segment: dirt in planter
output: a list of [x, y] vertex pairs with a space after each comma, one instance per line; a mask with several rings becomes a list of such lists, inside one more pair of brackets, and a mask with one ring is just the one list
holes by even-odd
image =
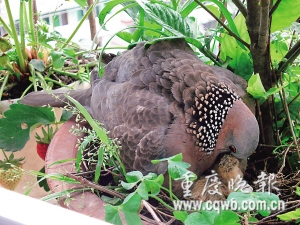
[[[4, 89], [3, 95], [2, 96], [2, 100], [7, 100], [20, 98], [25, 90], [33, 83], [29, 80], [29, 74], [25, 74], [27, 75], [22, 75], [20, 80], [15, 76], [11, 76], [8, 81], [8, 83]], [[51, 79], [61, 83], [61, 84], [66, 85], [70, 84], [78, 80], [74, 78], [66, 75], [56, 74], [58, 73], [54, 73], [50, 75]], [[89, 68], [90, 72], [97, 64], [97, 61], [96, 56], [92, 57], [92, 56], [87, 57], [89, 58], [81, 58], [78, 62], [79, 65], [84, 67], [85, 65], [90, 64]], [[68, 68], [67, 72], [76, 73], [79, 71], [79, 67], [70, 60], [66, 60], [63, 68]], [[52, 89], [54, 90], [59, 88], [63, 86], [53, 83], [53, 85]], [[27, 92], [28, 93], [33, 92], [35, 88], [31, 87]], [[0, 71], [0, 77], [4, 76], [3, 75]], [[38, 91], [43, 89], [38, 87]], [[44, 74], [42, 73], [42, 75], [46, 75]], [[91, 63], [94, 62], [96, 63]]]
[[[7, 86], [7, 90], [5, 91], [4, 92], [2, 96], [2, 100], [7, 100], [20, 98], [21, 97], [23, 93], [31, 83], [31, 81], [27, 80], [16, 83], [14, 82], [10, 82], [5, 86]], [[57, 75], [55, 76], [51, 76], [51, 78], [56, 80], [60, 82], [65, 85], [67, 85], [71, 83], [76, 81], [76, 79], [63, 75]], [[52, 89], [56, 89], [61, 87], [60, 85], [54, 84]], [[35, 88], [31, 87], [28, 91], [27, 93], [33, 92]], [[43, 90], [40, 88], [38, 88], [38, 90]]]

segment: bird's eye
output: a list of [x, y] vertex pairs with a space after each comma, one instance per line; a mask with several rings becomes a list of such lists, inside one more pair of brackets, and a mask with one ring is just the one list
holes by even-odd
[[230, 144], [229, 148], [231, 152], [236, 153], [236, 150], [235, 146], [231, 145]]

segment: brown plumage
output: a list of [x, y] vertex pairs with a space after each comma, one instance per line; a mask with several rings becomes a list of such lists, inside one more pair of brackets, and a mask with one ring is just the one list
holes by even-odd
[[[183, 153], [183, 160], [191, 164], [190, 169], [199, 176], [213, 165], [218, 155], [235, 149], [232, 153], [237, 159], [245, 159], [254, 152], [257, 145], [259, 132], [257, 122], [253, 114], [254, 108], [253, 102], [245, 92], [246, 84], [245, 80], [222, 68], [205, 65], [194, 53], [184, 40], [175, 40], [158, 42], [152, 45], [146, 46], [142, 43], [114, 58], [106, 66], [103, 78], [99, 77], [95, 69], [91, 75], [91, 88], [87, 90], [69, 91], [70, 95], [86, 107], [94, 118], [104, 124], [105, 128], [110, 131], [110, 137], [119, 139], [122, 145], [121, 158], [127, 170], [139, 170], [145, 174], [149, 172], [165, 173], [168, 166], [164, 163], [153, 165], [150, 160], [172, 156], [179, 153]], [[63, 106], [64, 104], [46, 93], [29, 93], [20, 103], [32, 105], [40, 105], [49, 104], [53, 106]], [[63, 93], [53, 92], [63, 99]]]

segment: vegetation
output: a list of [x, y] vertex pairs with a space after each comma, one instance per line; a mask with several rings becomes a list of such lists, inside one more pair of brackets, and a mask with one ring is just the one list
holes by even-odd
[[[0, 99], [6, 99], [22, 97], [30, 91], [45, 90], [49, 90], [67, 85], [75, 81], [89, 81], [89, 73], [90, 69], [97, 65], [96, 60], [85, 63], [77, 58], [82, 57], [84, 52], [79, 50], [79, 46], [70, 41], [84, 21], [92, 11], [98, 1], [91, 5], [88, 11], [83, 17], [74, 31], [70, 35], [69, 39], [62, 38], [60, 34], [56, 32], [50, 32], [49, 26], [44, 20], [39, 20], [34, 24], [34, 15], [37, 16], [33, 10], [33, 0], [20, 0], [19, 25], [19, 29], [17, 29], [11, 11], [11, 6], [8, 0], [4, 0], [5, 6], [9, 20], [7, 24], [0, 15], [0, 24], [4, 27], [7, 32], [6, 36], [0, 38], [0, 80], [1, 84], [0, 95]], [[85, 1], [78, 1], [82, 6], [86, 6]]]
[[[299, 38], [300, 30], [299, 17], [300, 5], [294, 0], [250, 0], [242, 2], [240, 0], [224, 1], [211, 0], [205, 1], [185, 1], [171, 0], [167, 2], [158, 0], [146, 1], [111, 0], [106, 3], [99, 15], [99, 22], [103, 29], [110, 29], [105, 25], [117, 14], [124, 11], [135, 21], [133, 25], [114, 34], [128, 43], [128, 48], [141, 41], [151, 44], [159, 40], [175, 38], [184, 38], [192, 47], [198, 56], [209, 65], [217, 65], [231, 70], [248, 81], [248, 92], [256, 99], [257, 113], [261, 131], [260, 144], [256, 152], [250, 157], [247, 173], [251, 175], [249, 181], [255, 188], [255, 181], [261, 172], [274, 173], [281, 195], [265, 192], [255, 192], [249, 193], [233, 192], [228, 196], [227, 202], [234, 198], [239, 204], [244, 200], [257, 202], [264, 199], [268, 205], [273, 201], [285, 200], [287, 209], [280, 211], [244, 210], [210, 210], [201, 209], [186, 211], [175, 211], [171, 201], [176, 199], [171, 190], [163, 187], [164, 177], [152, 173], [144, 176], [138, 171], [126, 173], [118, 156], [119, 149], [117, 140], [110, 140], [101, 125], [92, 119], [82, 106], [69, 97], [92, 127], [73, 131], [88, 133], [82, 141], [75, 161], [79, 174], [86, 172], [79, 170], [83, 164], [94, 172], [92, 176], [85, 177], [91, 185], [90, 189], [97, 193], [107, 193], [110, 197], [104, 194], [100, 196], [106, 203], [106, 220], [114, 224], [122, 224], [119, 211], [123, 211], [127, 224], [141, 224], [141, 220], [152, 220], [144, 216], [140, 209], [141, 203], [156, 222], [166, 222], [181, 221], [185, 224], [262, 224], [275, 223], [279, 221], [298, 222], [300, 217], [299, 167], [300, 154], [299, 143], [300, 132], [299, 117], [300, 69], [299, 64], [300, 42]], [[167, 159], [169, 176], [171, 182], [182, 177], [187, 171], [189, 165], [183, 162], [180, 154]], [[200, 8], [214, 17], [215, 27], [208, 29], [199, 28], [195, 15]], [[18, 104], [5, 114], [6, 118], [0, 120], [0, 132], [5, 135], [4, 128], [9, 121], [9, 115], [14, 111], [22, 111], [25, 106]], [[67, 182], [80, 183], [78, 176], [71, 174], [52, 177]], [[0, 147], [9, 152], [21, 149], [22, 144], [15, 148], [3, 139], [0, 143]], [[112, 176], [112, 180], [108, 186], [101, 186], [101, 175], [108, 171]], [[29, 128], [38, 123], [48, 124], [53, 123], [53, 119], [45, 120], [41, 117], [39, 121], [25, 122]], [[48, 196], [54, 198], [75, 190], [68, 190], [63, 193], [58, 193]], [[5, 64], [6, 74], [14, 74], [9, 65]], [[123, 5], [115, 14], [110, 13], [117, 5]], [[8, 55], [9, 43], [3, 51], [2, 56]], [[99, 63], [99, 75], [103, 74], [103, 67]], [[56, 57], [56, 50], [51, 55], [54, 64]], [[34, 172], [44, 178], [52, 176]], [[26, 135], [30, 133], [30, 129], [23, 129]], [[21, 133], [16, 133], [16, 137], [22, 139]], [[20, 125], [20, 121], [14, 121], [15, 126]], [[100, 57], [107, 44], [100, 50]], [[94, 157], [87, 158], [87, 151]], [[37, 111], [46, 110], [38, 107]], [[60, 53], [58, 58], [65, 53]]]

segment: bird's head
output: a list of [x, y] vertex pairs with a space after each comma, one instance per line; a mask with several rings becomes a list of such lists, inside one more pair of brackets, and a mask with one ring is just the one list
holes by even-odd
[[195, 97], [193, 107], [191, 112], [193, 120], [190, 123], [187, 132], [196, 136], [197, 140], [196, 144], [204, 151], [208, 154], [217, 155], [221, 153], [229, 152], [237, 158], [240, 159], [245, 159], [253, 153], [257, 147], [259, 136], [259, 130], [257, 121], [255, 117], [248, 107], [243, 102], [240, 97], [224, 84], [214, 85], [213, 84], [207, 86], [205, 94], [201, 94]]
[[258, 144], [259, 138], [259, 129], [257, 121], [254, 115], [244, 103], [240, 100], [236, 100], [233, 104], [232, 108], [229, 109], [225, 120], [223, 124], [216, 143], [215, 151], [220, 152], [226, 150], [234, 156], [239, 159], [245, 159], [251, 155], [255, 150]]

